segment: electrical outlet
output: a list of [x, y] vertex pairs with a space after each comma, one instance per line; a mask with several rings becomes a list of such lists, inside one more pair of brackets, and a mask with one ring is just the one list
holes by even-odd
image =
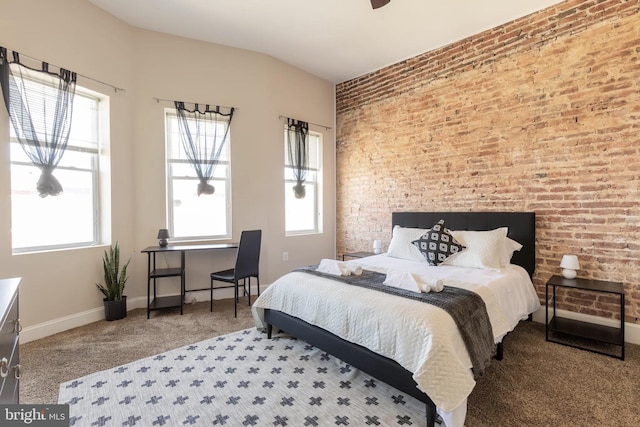
[[288, 261], [289, 255], [288, 256], [288, 252], [285, 251], [284, 253], [283, 251], [283, 261]]

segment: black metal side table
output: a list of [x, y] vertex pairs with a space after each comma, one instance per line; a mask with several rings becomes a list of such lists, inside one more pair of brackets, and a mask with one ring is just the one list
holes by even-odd
[[[624, 287], [622, 283], [580, 278], [570, 279], [554, 275], [546, 282], [546, 340], [553, 342], [602, 354], [624, 360], [625, 352], [624, 327], [624, 312], [625, 302]], [[589, 322], [576, 320], [559, 316], [556, 310], [556, 288], [565, 288], [603, 293], [619, 296], [620, 323], [619, 327], [612, 327]], [[555, 332], [581, 338], [620, 347], [620, 355], [610, 353], [563, 340], [552, 333]], [[552, 291], [552, 316], [549, 320], [549, 297], [550, 287]]]
[[360, 251], [357, 252], [345, 253], [342, 256], [342, 260], [345, 261], [345, 257], [356, 258], [361, 258], [376, 255], [372, 252]]

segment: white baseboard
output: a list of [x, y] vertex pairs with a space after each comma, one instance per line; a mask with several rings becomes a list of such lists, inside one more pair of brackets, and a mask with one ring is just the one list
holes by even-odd
[[[620, 323], [619, 320], [609, 319], [597, 316], [590, 315], [557, 309], [556, 311], [559, 316], [575, 320], [583, 321], [611, 327], [619, 327]], [[625, 323], [625, 342], [633, 344], [640, 344], [640, 324], [635, 324]], [[533, 314], [533, 320], [540, 323], [545, 324], [545, 308], [544, 306]], [[551, 317], [551, 309], [549, 314]]]
[[[25, 343], [42, 338], [74, 328], [98, 321], [104, 320], [104, 307], [99, 307], [59, 318], [38, 324], [26, 327], [20, 332], [20, 343]], [[201, 291], [197, 292], [187, 292], [185, 300], [185, 305], [196, 302], [209, 301], [210, 295], [208, 291]], [[147, 300], [146, 296], [134, 298], [127, 298], [127, 311], [139, 308], [146, 308]], [[215, 292], [214, 299], [222, 299], [233, 298], [233, 289], [220, 289]], [[254, 300], [258, 290], [252, 287], [252, 301]], [[261, 290], [267, 289], [268, 285], [262, 285]]]
[[[104, 309], [100, 307], [38, 324], [24, 328], [20, 334], [20, 342], [25, 343], [94, 322], [104, 320]], [[562, 310], [557, 310], [558, 315], [565, 317], [614, 327], [619, 326], [619, 322], [610, 319]], [[640, 344], [640, 325], [625, 323], [625, 341], [634, 344]], [[209, 291], [187, 292], [186, 303], [209, 301]], [[127, 305], [128, 310], [146, 307], [146, 297], [128, 298]], [[215, 292], [215, 299], [233, 298], [233, 289], [222, 289]], [[533, 313], [533, 320], [540, 323], [545, 324], [545, 307]], [[252, 288], [252, 295], [257, 295], [257, 290]], [[260, 287], [266, 289], [268, 285]]]
[[[59, 318], [38, 324], [26, 327], [20, 332], [20, 342], [21, 344], [45, 337], [74, 328], [105, 319], [104, 307], [99, 307]], [[139, 297], [137, 298], [127, 298], [127, 310], [146, 307], [146, 297]]]

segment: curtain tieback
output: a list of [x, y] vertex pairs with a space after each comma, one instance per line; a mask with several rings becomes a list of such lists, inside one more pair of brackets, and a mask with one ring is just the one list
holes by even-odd
[[215, 190], [215, 187], [207, 182], [206, 180], [200, 180], [200, 181], [197, 188], [197, 195], [199, 196], [202, 194], [209, 195], [214, 194]]

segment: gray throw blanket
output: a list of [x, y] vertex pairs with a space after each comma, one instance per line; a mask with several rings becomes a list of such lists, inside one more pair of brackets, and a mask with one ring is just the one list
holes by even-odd
[[438, 307], [444, 310], [452, 317], [458, 328], [468, 351], [472, 363], [474, 378], [480, 377], [488, 366], [496, 352], [492, 329], [484, 301], [479, 295], [471, 291], [455, 287], [447, 286], [440, 292], [418, 293], [399, 288], [383, 285], [386, 275], [364, 269], [361, 275], [340, 276], [323, 273], [316, 270], [317, 266], [308, 266], [293, 271], [303, 272], [342, 282], [351, 285], [358, 286], [427, 303]]

